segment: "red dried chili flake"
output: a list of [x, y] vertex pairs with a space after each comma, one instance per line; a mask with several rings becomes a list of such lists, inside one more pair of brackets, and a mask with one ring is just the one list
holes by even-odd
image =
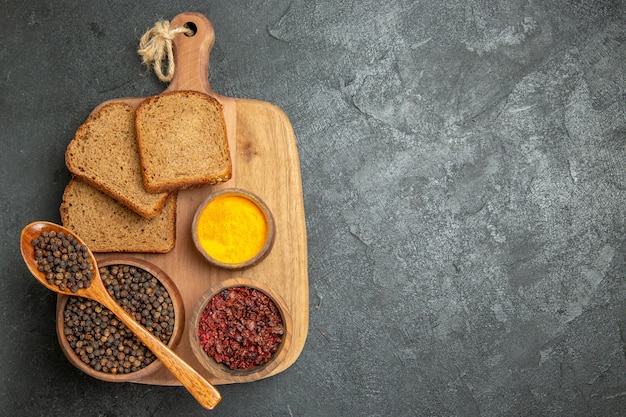
[[207, 305], [200, 318], [198, 328], [198, 335], [200, 344], [204, 351], [218, 363], [222, 363], [231, 369], [247, 370], [267, 363], [278, 349], [281, 342], [284, 331], [281, 315], [275, 303], [264, 293], [256, 289], [248, 287], [232, 287], [222, 291], [213, 297]]

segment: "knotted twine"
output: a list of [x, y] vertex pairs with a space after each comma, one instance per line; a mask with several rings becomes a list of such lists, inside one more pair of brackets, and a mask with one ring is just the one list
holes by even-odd
[[[162, 20], [156, 22], [154, 26], [151, 28], [141, 37], [138, 52], [142, 57], [143, 64], [153, 69], [159, 79], [164, 82], [169, 82], [173, 79], [175, 68], [172, 41], [178, 34], [183, 33], [189, 36], [195, 34], [192, 29], [185, 27], [171, 28], [169, 21]], [[167, 65], [167, 72], [163, 73], [163, 66], [166, 61]]]

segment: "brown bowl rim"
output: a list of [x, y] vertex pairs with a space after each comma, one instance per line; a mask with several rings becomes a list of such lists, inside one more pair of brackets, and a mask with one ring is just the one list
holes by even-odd
[[[275, 222], [271, 211], [264, 201], [257, 195], [247, 190], [239, 188], [227, 188], [215, 192], [206, 197], [197, 207], [193, 218], [191, 227], [192, 239], [196, 248], [205, 259], [213, 265], [222, 268], [232, 270], [237, 270], [247, 268], [256, 265], [264, 259], [271, 252], [275, 238]], [[210, 202], [216, 198], [227, 194], [236, 195], [246, 198], [256, 204], [261, 210], [265, 217], [267, 225], [267, 234], [264, 246], [261, 249], [255, 256], [241, 263], [226, 263], [218, 261], [206, 252], [201, 245], [198, 238], [197, 227], [198, 218], [204, 209]]]
[[[188, 333], [193, 354], [203, 367], [209, 371], [215, 376], [230, 382], [245, 382], [266, 377], [279, 365], [287, 354], [291, 343], [293, 328], [292, 318], [287, 305], [280, 295], [266, 284], [255, 279], [239, 277], [227, 279], [210, 287], [197, 301], [190, 315]], [[277, 350], [266, 364], [247, 370], [233, 370], [222, 364], [217, 363], [201, 348], [197, 331], [199, 320], [209, 301], [222, 290], [236, 287], [247, 287], [256, 289], [267, 295], [277, 307], [282, 318], [284, 329], [283, 338]]]
[[[181, 340], [186, 321], [184, 303], [180, 292], [171, 277], [159, 267], [144, 259], [121, 255], [104, 258], [97, 263], [97, 268], [113, 265], [130, 265], [143, 269], [157, 278], [164, 286], [168, 292], [172, 301], [175, 313], [175, 321], [173, 333], [167, 345], [172, 350]], [[95, 378], [109, 382], [130, 382], [138, 380], [154, 373], [163, 367], [162, 362], [157, 358], [149, 365], [137, 371], [125, 374], [114, 374], [97, 371], [87, 364], [83, 363], [73, 350], [64, 335], [64, 312], [68, 301], [71, 296], [59, 295], [57, 299], [57, 336], [63, 352], [68, 360], [76, 367], [85, 373]]]

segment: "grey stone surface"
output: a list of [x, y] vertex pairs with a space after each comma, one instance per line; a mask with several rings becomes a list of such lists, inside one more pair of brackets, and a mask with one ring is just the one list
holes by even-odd
[[[3, 228], [0, 291], [0, 414], [9, 416], [66, 415], [105, 416], [246, 415], [271, 416], [620, 416], [626, 414], [626, 221], [626, 7], [622, 1], [309, 1], [117, 2], [96, 4], [65, 0], [56, 2], [8, 0], [0, 3], [4, 23], [0, 28], [0, 222]], [[287, 112], [296, 133], [302, 172], [309, 248], [310, 322], [308, 341], [298, 361], [285, 372], [261, 382], [221, 387], [224, 399], [214, 412], [204, 412], [182, 388], [106, 383], [84, 376], [66, 361], [56, 342], [54, 327], [55, 298], [29, 276], [17, 249], [20, 229], [32, 220], [59, 221], [58, 207], [68, 176], [62, 157], [74, 131], [96, 105], [110, 98], [156, 94], [166, 88], [142, 67], [135, 51], [140, 35], [159, 18], [169, 19], [183, 11], [200, 11], [214, 23], [217, 39], [211, 58], [211, 85], [227, 96], [254, 98], [274, 103]]]

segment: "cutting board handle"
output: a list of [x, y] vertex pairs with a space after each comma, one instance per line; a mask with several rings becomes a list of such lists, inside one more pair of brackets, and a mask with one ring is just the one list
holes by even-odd
[[170, 23], [172, 28], [187, 27], [195, 31], [194, 35], [179, 34], [174, 38], [173, 43], [175, 70], [173, 78], [168, 87], [165, 91], [192, 90], [202, 92], [214, 96], [216, 95], [210, 85], [208, 77], [210, 52], [214, 43], [215, 37], [213, 26], [205, 16], [199, 13], [188, 12], [177, 15]]

